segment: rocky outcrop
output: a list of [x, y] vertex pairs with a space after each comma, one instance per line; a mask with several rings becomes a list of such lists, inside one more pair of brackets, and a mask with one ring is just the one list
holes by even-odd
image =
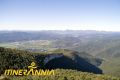
[[62, 57], [64, 55], [61, 53], [57, 54], [51, 54], [47, 55], [45, 59], [44, 60], [44, 65], [53, 59]]

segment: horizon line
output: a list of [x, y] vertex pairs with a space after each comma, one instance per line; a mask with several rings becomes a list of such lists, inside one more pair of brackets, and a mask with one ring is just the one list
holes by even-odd
[[66, 29], [64, 30], [60, 29], [62, 30], [58, 29], [60, 30], [56, 29], [57, 30], [53, 29], [43, 29], [41, 30], [0, 30], [0, 32], [3, 31], [12, 31], [10, 32], [14, 31], [12, 32], [17, 31], [22, 31], [20, 32], [24, 31], [22, 32], [27, 31], [35, 31], [33, 32], [37, 31], [35, 32], [44, 31], [91, 31], [104, 32], [120, 32], [120, 31], [115, 31], [103, 30], [89, 30], [91, 29], [85, 30], [80, 29], [82, 30], [78, 29], [74, 30], [76, 29]]

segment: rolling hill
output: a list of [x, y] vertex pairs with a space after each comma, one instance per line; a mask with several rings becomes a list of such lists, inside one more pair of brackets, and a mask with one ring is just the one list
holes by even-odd
[[[85, 53], [80, 53], [77, 56], [78, 52], [70, 50], [64, 49], [58, 49], [45, 54], [46, 53], [34, 53], [26, 51], [14, 49], [0, 47], [0, 72], [1, 74], [5, 71], [3, 70], [10, 68], [15, 69], [26, 68], [33, 61], [37, 63], [38, 69], [42, 68], [45, 69], [55, 69], [55, 76], [5, 76], [1, 75], [0, 77], [1, 80], [24, 80], [28, 79], [33, 80], [55, 80], [81, 80], [79, 79], [86, 80], [90, 79], [95, 80], [119, 80], [119, 78], [115, 77], [114, 77], [107, 75], [100, 74], [101, 72], [101, 70], [94, 65], [88, 62], [90, 58], [88, 57], [89, 55]], [[59, 58], [55, 58], [51, 60], [46, 64], [44, 66], [44, 60], [51, 55], [53, 56], [57, 54], [62, 54], [63, 56]], [[86, 59], [85, 55], [88, 55]], [[98, 74], [92, 74], [94, 73], [100, 73]], [[65, 53], [61, 53], [61, 52], [65, 51], [63, 52]], [[82, 57], [80, 56], [81, 54], [82, 56]], [[58, 53], [59, 51], [60, 53]]]
[[[55, 69], [60, 68], [71, 69], [87, 72], [99, 73], [100, 75], [102, 72], [102, 70], [101, 70], [96, 66], [93, 64], [91, 64], [92, 62], [97, 64], [97, 61], [94, 61], [98, 59], [91, 59], [91, 63], [90, 61], [89, 63], [90, 59], [89, 57], [86, 58], [85, 56], [84, 58], [80, 56], [80, 55], [80, 53], [78, 57], [78, 54], [77, 56], [78, 52], [71, 51], [67, 50], [63, 50], [66, 52], [61, 54], [63, 55], [63, 56], [59, 58], [55, 58], [51, 60], [45, 64], [44, 61], [45, 58], [50, 56], [51, 54], [53, 58], [55, 56], [52, 54], [60, 54], [56, 52], [58, 51], [58, 50], [48, 54], [38, 53], [32, 53], [25, 51], [13, 49], [5, 48], [0, 47], [0, 73], [4, 73], [2, 72], [7, 68], [26, 68], [28, 65], [29, 64], [33, 61], [37, 63], [38, 69], [39, 67], [44, 68], [46, 68], [51, 69], [49, 68], [53, 69], [51, 68]], [[55, 63], [59, 63], [57, 64], [55, 65], [57, 66], [52, 66], [56, 64]], [[84, 55], [82, 52], [81, 54]], [[66, 63], [65, 65], [63, 64]]]

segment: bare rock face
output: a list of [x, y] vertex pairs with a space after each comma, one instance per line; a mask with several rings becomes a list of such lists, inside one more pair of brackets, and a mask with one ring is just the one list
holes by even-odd
[[48, 63], [49, 61], [53, 59], [62, 57], [64, 55], [61, 53], [57, 54], [50, 54], [47, 56], [46, 57], [44, 60], [44, 64]]

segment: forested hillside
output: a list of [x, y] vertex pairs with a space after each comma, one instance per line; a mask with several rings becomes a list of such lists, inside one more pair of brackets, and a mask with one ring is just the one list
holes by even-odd
[[[82, 55], [80, 56], [80, 53], [79, 56], [78, 57], [78, 53], [73, 51], [66, 50], [64, 54], [63, 52], [63, 56], [59, 58], [56, 58], [50, 61], [44, 65], [44, 59], [48, 56], [46, 55], [54, 54], [58, 53], [57, 54], [59, 53], [55, 51], [56, 52], [52, 51], [54, 52], [49, 54], [45, 53], [47, 54], [43, 53], [45, 54], [41, 53], [32, 53], [25, 51], [13, 49], [5, 48], [0, 47], [0, 73], [3, 73], [5, 69], [13, 68], [14, 69], [23, 68], [21, 69], [26, 68], [27, 68], [28, 65], [32, 62], [36, 62], [39, 69], [40, 68], [55, 69], [59, 68], [64, 69], [71, 69], [87, 72], [99, 73], [100, 74], [102, 73], [102, 69], [101, 71], [95, 64], [100, 64], [98, 63], [101, 61], [95, 61], [98, 59], [91, 59], [88, 57], [89, 58], [84, 57], [80, 57], [83, 55], [85, 55], [81, 53]], [[96, 63], [94, 64], [92, 64], [92, 63]]]
[[[54, 54], [58, 54], [59, 51], [60, 53], [64, 50], [57, 50], [49, 52], [48, 54], [42, 53], [33, 53], [26, 51], [25, 51], [14, 49], [0, 47], [0, 72], [1, 74], [5, 72], [3, 71], [6, 69], [22, 69], [27, 68], [28, 64], [29, 66], [32, 61], [36, 62], [38, 69], [42, 68], [43, 69], [55, 69], [55, 76], [22, 76], [24, 77], [18, 76], [20, 77], [14, 76], [6, 76], [6, 77], [2, 75], [2, 79], [0, 80], [18, 80], [24, 80], [28, 79], [33, 80], [65, 80], [86, 80], [90, 79], [95, 80], [120, 80], [119, 78], [110, 76], [109, 75], [97, 74], [92, 74], [95, 73], [101, 73], [98, 68], [94, 66], [90, 63], [86, 62], [88, 61], [84, 59], [86, 58], [81, 58], [83, 57], [83, 53], [80, 53], [78, 57], [77, 52], [65, 49], [63, 55], [64, 55], [63, 57], [54, 59], [49, 62], [48, 62], [45, 66], [43, 62], [45, 58], [47, 55], [51, 55], [51, 52]], [[97, 72], [95, 72], [92, 70], [97, 70]], [[82, 54], [82, 57], [80, 57], [80, 54]], [[81, 71], [85, 71], [86, 72], [81, 72]], [[88, 73], [89, 71], [90, 73]], [[91, 73], [92, 71], [93, 73]], [[75, 70], [72, 70], [73, 69]]]

